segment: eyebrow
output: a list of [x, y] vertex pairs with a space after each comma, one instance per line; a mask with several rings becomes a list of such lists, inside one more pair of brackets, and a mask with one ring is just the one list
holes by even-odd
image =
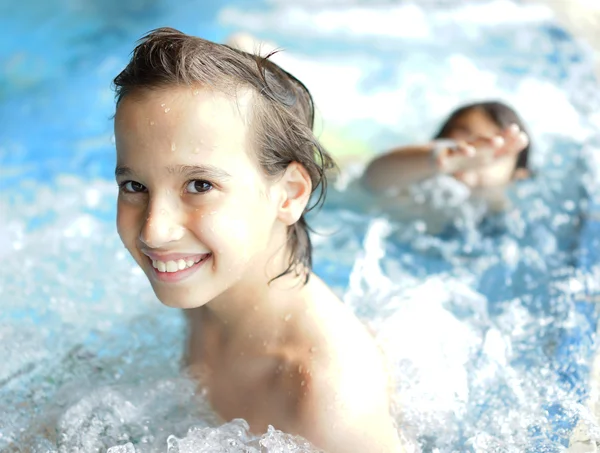
[[231, 177], [231, 175], [221, 168], [210, 165], [181, 165], [177, 166], [171, 166], [166, 168], [169, 173], [174, 173], [176, 172], [189, 178], [196, 177], [211, 179], [219, 179], [223, 180]]
[[[181, 165], [177, 166], [170, 166], [166, 167], [167, 173], [178, 173], [189, 178], [195, 177], [196, 178], [219, 179], [223, 180], [231, 177], [232, 176], [223, 169], [210, 165]], [[130, 167], [124, 166], [117, 166], [115, 170], [115, 177], [131, 175], [135, 173]]]

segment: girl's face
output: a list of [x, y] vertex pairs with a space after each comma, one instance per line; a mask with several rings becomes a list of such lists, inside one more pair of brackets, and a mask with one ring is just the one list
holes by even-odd
[[250, 144], [246, 116], [250, 95], [235, 100], [205, 89], [196, 90], [186, 87], [173, 87], [130, 94], [119, 103], [115, 119], [115, 133], [117, 153], [116, 179], [119, 186], [117, 228], [124, 245], [148, 277], [158, 298], [166, 305], [182, 308], [193, 308], [203, 305], [243, 280], [252, 281], [254, 275], [262, 271], [272, 249], [272, 234], [275, 228], [282, 228], [277, 222], [278, 192], [260, 170]]
[[[454, 120], [450, 129], [446, 137], [452, 139], [459, 141], [469, 141], [477, 137], [491, 138], [501, 133], [501, 128], [482, 110], [477, 108], [473, 108], [464, 113]], [[455, 174], [455, 177], [470, 187], [482, 187], [497, 186], [507, 184], [511, 181], [514, 171], [516, 165], [517, 157], [504, 157], [506, 158], [497, 159], [485, 167], [475, 170], [471, 170]]]

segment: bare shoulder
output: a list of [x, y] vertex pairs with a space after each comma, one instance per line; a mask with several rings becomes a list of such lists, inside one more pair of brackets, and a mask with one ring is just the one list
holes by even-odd
[[288, 355], [283, 367], [286, 372], [281, 374], [278, 383], [295, 400], [289, 421], [293, 426], [296, 433], [315, 440], [317, 446], [329, 452], [378, 451], [401, 451], [396, 428], [390, 415], [388, 377], [383, 358], [373, 339], [363, 324], [318, 280], [313, 290], [318, 299], [314, 301], [317, 307], [304, 328], [311, 330], [307, 335], [312, 340], [312, 347]]

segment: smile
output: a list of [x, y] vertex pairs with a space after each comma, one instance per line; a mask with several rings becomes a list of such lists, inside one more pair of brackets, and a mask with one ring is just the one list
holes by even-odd
[[175, 260], [168, 261], [152, 260], [152, 266], [160, 272], [174, 273], [189, 268], [203, 260], [207, 255], [201, 257]]
[[187, 277], [193, 273], [203, 265], [212, 255], [211, 253], [200, 255], [196, 255], [192, 257], [185, 258], [174, 260], [165, 261], [149, 259], [152, 264], [155, 278], [165, 282], [175, 282]]

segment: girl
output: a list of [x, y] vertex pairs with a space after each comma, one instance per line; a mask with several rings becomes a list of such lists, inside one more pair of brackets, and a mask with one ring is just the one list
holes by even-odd
[[463, 106], [454, 111], [442, 126], [434, 141], [426, 144], [408, 146], [395, 149], [376, 158], [367, 166], [362, 179], [363, 184], [369, 191], [378, 194], [400, 191], [410, 185], [438, 174], [449, 174], [473, 189], [496, 188], [506, 186], [511, 180], [528, 176], [529, 139], [523, 122], [514, 110], [500, 102], [488, 101]]
[[117, 227], [123, 243], [146, 274], [159, 300], [169, 306], [185, 310], [189, 323], [188, 364], [221, 419], [245, 418], [254, 432], [264, 432], [268, 426], [302, 436], [328, 452], [401, 452], [398, 434], [390, 417], [386, 374], [378, 349], [363, 325], [312, 271], [311, 245], [304, 216], [312, 193], [320, 187], [320, 202], [326, 189], [325, 171], [334, 164], [312, 133], [313, 109], [311, 94], [298, 80], [268, 60], [163, 27], [148, 34], [135, 49], [128, 65], [116, 78], [117, 108], [115, 118], [117, 160], [116, 177], [119, 188]]

